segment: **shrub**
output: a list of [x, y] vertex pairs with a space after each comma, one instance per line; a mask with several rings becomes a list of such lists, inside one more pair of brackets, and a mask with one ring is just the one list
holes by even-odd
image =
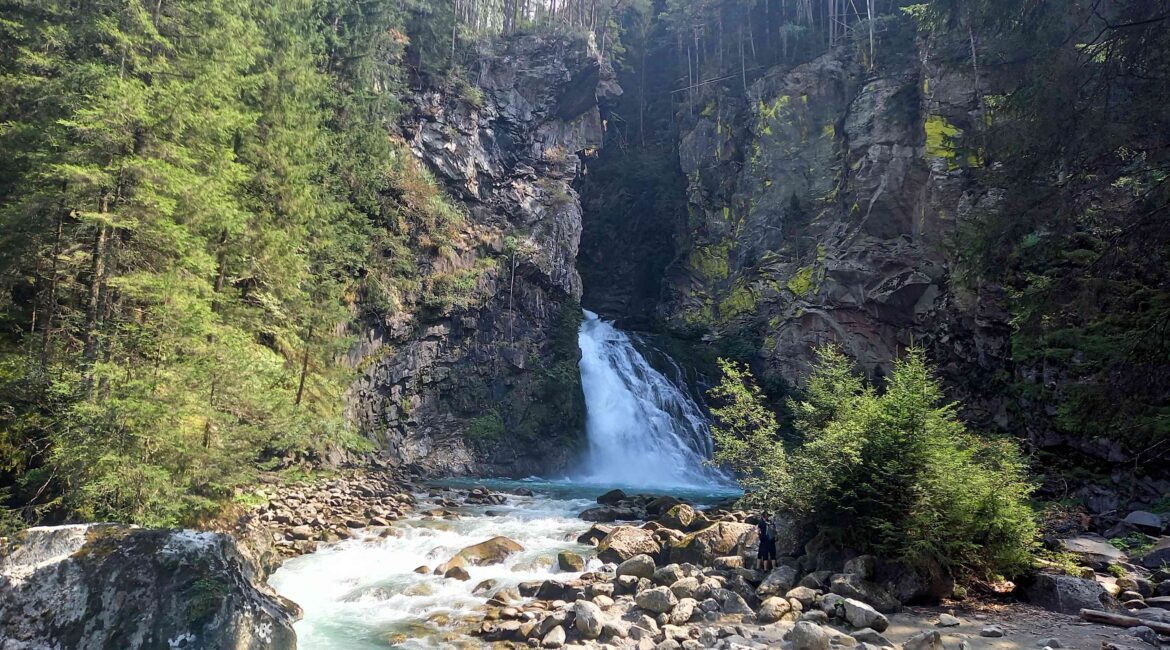
[[788, 452], [777, 434], [779, 429], [747, 370], [723, 361], [724, 379], [710, 394], [724, 406], [714, 409], [717, 459], [739, 470], [748, 500], [761, 507], [788, 512], [812, 524], [844, 546], [926, 567], [939, 566], [953, 573], [985, 576], [1014, 574], [1029, 565], [1037, 529], [1034, 514], [1026, 502], [1032, 491], [1023, 457], [1014, 441], [972, 435], [958, 418], [956, 404], [944, 403], [941, 387], [920, 350], [913, 350], [898, 364], [881, 394], [854, 372], [848, 359], [837, 348], [827, 347], [819, 351], [819, 361], [802, 399], [789, 404], [800, 443]]
[[498, 411], [492, 410], [472, 420], [465, 434], [468, 439], [477, 442], [491, 443], [499, 441], [504, 435], [505, 426], [502, 417]]

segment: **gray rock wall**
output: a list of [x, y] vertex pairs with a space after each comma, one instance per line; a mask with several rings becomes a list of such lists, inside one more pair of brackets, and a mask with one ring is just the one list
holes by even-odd
[[287, 650], [297, 647], [292, 625], [299, 616], [299, 608], [275, 595], [253, 575], [254, 568], [242, 557], [231, 536], [210, 532], [149, 530], [116, 525], [89, 524], [29, 529], [0, 550], [0, 650], [81, 650], [178, 648], [232, 650]]
[[524, 475], [565, 465], [577, 446], [584, 416], [575, 345], [582, 283], [575, 267], [582, 221], [580, 204], [572, 183], [582, 169], [581, 158], [602, 143], [603, 126], [598, 100], [619, 91], [611, 69], [590, 43], [566, 38], [529, 36], [511, 39], [483, 52], [470, 74], [477, 80], [474, 98], [428, 88], [413, 97], [413, 110], [402, 126], [413, 151], [468, 212], [459, 242], [426, 272], [478, 270], [471, 304], [437, 312], [422, 310], [386, 315], [367, 323], [350, 361], [364, 370], [349, 394], [350, 412], [392, 462], [444, 473], [498, 472]]

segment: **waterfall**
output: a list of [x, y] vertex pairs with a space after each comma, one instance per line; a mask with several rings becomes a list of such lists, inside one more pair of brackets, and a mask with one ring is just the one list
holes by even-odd
[[586, 310], [579, 334], [581, 380], [586, 401], [588, 450], [582, 472], [577, 481], [645, 488], [669, 488], [722, 485], [728, 483], [727, 477], [706, 463], [713, 451], [710, 433], [704, 413], [686, 391], [650, 365], [633, 344], [629, 336]]

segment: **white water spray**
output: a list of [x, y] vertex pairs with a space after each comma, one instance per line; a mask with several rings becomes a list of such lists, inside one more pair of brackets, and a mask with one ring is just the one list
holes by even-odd
[[728, 482], [724, 475], [704, 462], [713, 454], [710, 432], [702, 410], [687, 393], [652, 366], [634, 346], [629, 336], [586, 310], [579, 334], [581, 379], [587, 408], [587, 433], [589, 449], [581, 481], [598, 484], [620, 485], [641, 488], [665, 488], [721, 485]]

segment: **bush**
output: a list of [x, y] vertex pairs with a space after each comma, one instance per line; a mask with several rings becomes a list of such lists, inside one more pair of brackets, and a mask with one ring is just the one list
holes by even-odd
[[773, 417], [763, 405], [760, 392], [747, 370], [723, 361], [724, 378], [710, 395], [724, 405], [714, 410], [717, 459], [739, 470], [748, 500], [758, 506], [795, 515], [826, 533], [843, 546], [926, 567], [941, 567], [953, 573], [983, 576], [1015, 574], [1029, 565], [1037, 529], [1034, 514], [1026, 502], [1034, 489], [1027, 478], [1025, 461], [1014, 441], [974, 436], [957, 417], [955, 404], [944, 403], [941, 387], [920, 351], [913, 350], [897, 364], [884, 392], [879, 393], [852, 370], [849, 360], [835, 347], [821, 349], [818, 363], [802, 399], [790, 401], [794, 429], [802, 442], [786, 452]]

